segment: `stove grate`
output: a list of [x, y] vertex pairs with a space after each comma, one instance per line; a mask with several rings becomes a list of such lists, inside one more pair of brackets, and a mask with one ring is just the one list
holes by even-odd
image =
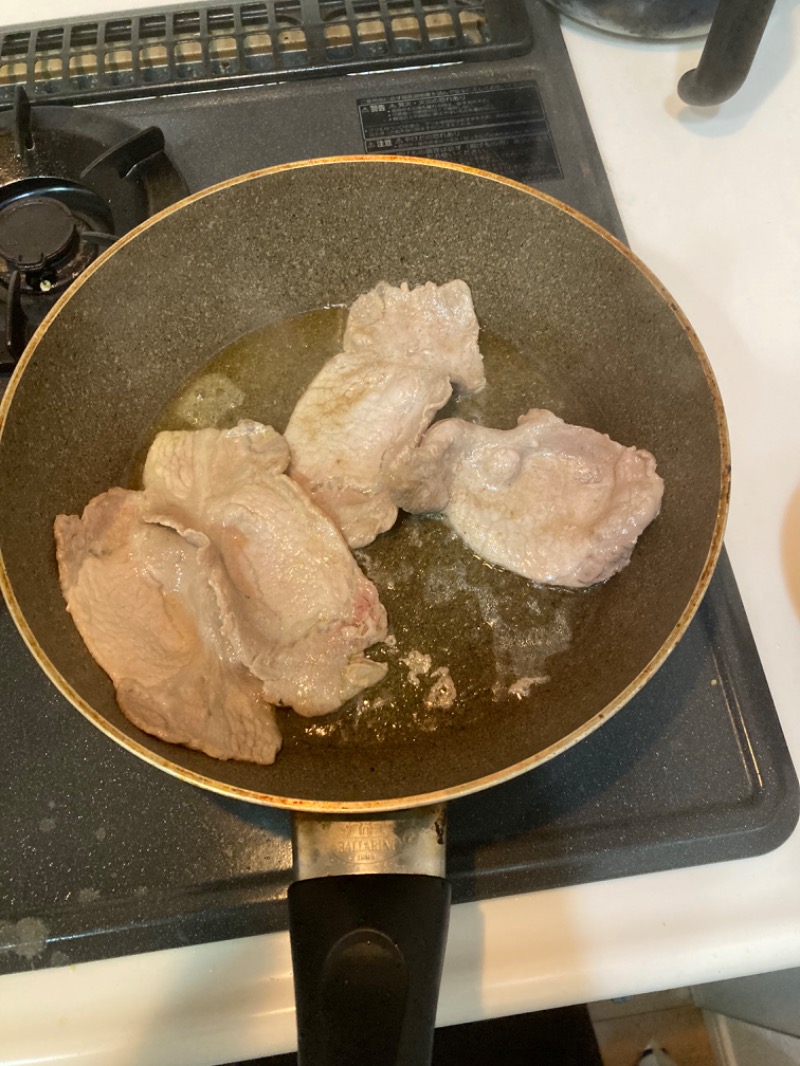
[[186, 182], [165, 154], [164, 134], [156, 125], [138, 128], [108, 115], [90, 114], [81, 108], [32, 104], [23, 87], [17, 85], [12, 108], [0, 114], [0, 364], [0, 377], [12, 370], [32, 332], [56, 300], [105, 247], [139, 223], [188, 194]]
[[144, 14], [118, 14], [100, 19], [45, 23], [29, 28], [0, 32], [0, 106], [12, 103], [16, 87], [22, 86], [34, 101], [96, 101], [239, 86], [302, 77], [315, 77], [447, 62], [488, 60], [526, 54], [533, 45], [524, 0], [261, 0], [216, 5], [153, 9]]

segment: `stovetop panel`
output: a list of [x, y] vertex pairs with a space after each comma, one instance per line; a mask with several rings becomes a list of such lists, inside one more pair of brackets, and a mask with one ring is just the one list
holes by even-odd
[[[25, 648], [4, 608], [0, 608], [0, 899], [0, 972], [10, 972], [285, 929], [285, 895], [292, 868], [288, 814], [229, 800], [189, 787], [125, 753], [87, 723], [52, 687]], [[609, 722], [556, 760], [494, 789], [450, 805], [449, 868], [456, 902], [764, 853], [787, 839], [800, 811], [797, 781], [725, 553], [704, 601], [679, 647], [645, 689]], [[141, 126], [160, 125], [169, 155], [193, 190], [253, 169], [313, 156], [380, 150], [377, 139], [417, 138], [409, 149], [471, 162], [479, 152], [492, 168], [538, 185], [623, 237], [621, 224], [575, 83], [554, 13], [531, 0], [534, 52], [516, 59], [354, 76], [238, 89], [215, 95], [199, 93], [85, 106]], [[486, 137], [477, 135], [479, 108], [487, 108], [494, 117]], [[438, 130], [430, 119], [431, 93], [439, 95]]]

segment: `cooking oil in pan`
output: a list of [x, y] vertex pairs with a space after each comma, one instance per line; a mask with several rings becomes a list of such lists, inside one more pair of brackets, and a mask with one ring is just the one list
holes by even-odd
[[[491, 705], [536, 705], [537, 693], [549, 684], [551, 659], [570, 647], [575, 623], [591, 609], [591, 594], [537, 586], [521, 577], [485, 563], [465, 546], [442, 518], [401, 515], [395, 527], [355, 554], [364, 572], [376, 584], [389, 618], [390, 638], [367, 654], [390, 665], [386, 679], [330, 716], [309, 721], [287, 712], [280, 721], [287, 743], [294, 736], [323, 739], [328, 744], [366, 743], [405, 738], [449, 723], [465, 725]], [[207, 364], [164, 409], [151, 434], [167, 429], [229, 428], [242, 419], [255, 419], [282, 432], [299, 397], [324, 363], [341, 349], [347, 309], [331, 307], [272, 323], [232, 343]], [[507, 429], [530, 407], [560, 408], [558, 383], [497, 335], [482, 331], [480, 339], [488, 384], [479, 394], [454, 397], [440, 415], [459, 417]]]

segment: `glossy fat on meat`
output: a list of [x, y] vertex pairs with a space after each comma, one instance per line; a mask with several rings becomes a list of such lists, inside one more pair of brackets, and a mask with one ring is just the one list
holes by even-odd
[[355, 301], [349, 313], [342, 352], [327, 362], [297, 403], [285, 432], [292, 454], [291, 475], [338, 525], [351, 547], [364, 547], [395, 523], [398, 511], [387, 486], [396, 468], [404, 463], [437, 413], [450, 399], [454, 386], [467, 391], [479, 390], [486, 383], [478, 343], [478, 325], [469, 288], [462, 280], [438, 286], [431, 282], [414, 289], [382, 283]]
[[114, 488], [90, 501], [81, 516], [58, 515], [55, 528], [59, 574], [68, 609], [92, 656], [113, 680], [121, 710], [138, 728], [163, 740], [200, 750], [216, 758], [271, 764], [282, 744], [272, 708], [262, 695], [260, 682], [238, 664], [222, 634], [219, 612], [196, 548], [170, 529], [146, 523], [142, 519], [143, 493]]
[[437, 423], [426, 434], [415, 456], [395, 478], [391, 489], [398, 505], [416, 514], [442, 510], [465, 542], [484, 559], [540, 583], [578, 588], [605, 581], [627, 564], [639, 535], [659, 513], [664, 486], [653, 456], [647, 451], [621, 445], [591, 429], [569, 425], [549, 411], [533, 409], [519, 419], [516, 429], [501, 431], [450, 418]]
[[388, 666], [368, 659], [363, 651], [387, 636], [386, 614], [374, 585], [363, 575], [335, 524], [314, 505], [302, 489], [284, 473], [290, 460], [287, 442], [270, 427], [246, 420], [227, 432], [213, 429], [158, 434], [145, 463], [144, 482], [150, 520], [172, 526], [199, 548], [209, 569], [222, 618], [222, 630], [240, 662], [262, 681], [265, 698], [308, 716], [327, 714], [384, 677]]

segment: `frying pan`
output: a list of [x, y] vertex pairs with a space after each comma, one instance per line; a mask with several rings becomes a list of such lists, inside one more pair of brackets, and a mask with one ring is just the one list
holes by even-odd
[[[729, 453], [723, 410], [711, 369], [691, 328], [664, 288], [626, 248], [585, 217], [538, 192], [490, 174], [424, 159], [346, 157], [273, 168], [224, 183], [169, 208], [119, 241], [81, 277], [37, 330], [13, 377], [0, 410], [0, 581], [15, 622], [44, 671], [78, 709], [113, 740], [169, 773], [224, 795], [293, 810], [298, 874], [290, 896], [301, 1062], [421, 1063], [429, 1060], [449, 896], [444, 878], [444, 802], [503, 781], [561, 753], [606, 721], [651, 677], [681, 637], [705, 592], [720, 550], [728, 499]], [[347, 305], [379, 281], [444, 282], [454, 277], [469, 282], [481, 328], [503, 341], [487, 368], [491, 388], [467, 414], [503, 428], [531, 406], [550, 406], [562, 417], [655, 453], [666, 487], [662, 513], [640, 540], [629, 566], [602, 587], [580, 592], [537, 589], [523, 579], [490, 569], [459, 549], [435, 519], [406, 519], [361, 561], [376, 577], [393, 625], [409, 649], [431, 652], [434, 666], [447, 666], [459, 694], [453, 706], [423, 715], [409, 675], [392, 698], [347, 707], [325, 724], [283, 714], [284, 748], [273, 768], [218, 760], [144, 736], [120, 714], [108, 676], [93, 662], [65, 610], [56, 572], [52, 528], [57, 513], [78, 513], [99, 491], [127, 482], [167, 400], [229, 343], [258, 329], [328, 305]], [[280, 430], [320, 359], [309, 346], [269, 353], [264, 415]], [[511, 695], [506, 682], [525, 656], [534, 656], [538, 683]], [[405, 677], [398, 650], [389, 677]]]

